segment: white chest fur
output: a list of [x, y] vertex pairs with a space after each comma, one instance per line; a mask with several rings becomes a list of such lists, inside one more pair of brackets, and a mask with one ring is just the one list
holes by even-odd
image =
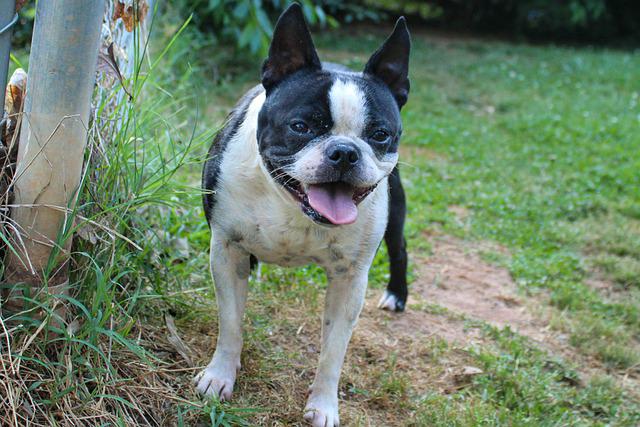
[[358, 218], [355, 223], [338, 227], [329, 227], [316, 224], [303, 214], [298, 203], [278, 184], [270, 177], [261, 160], [256, 142], [257, 117], [265, 98], [264, 91], [252, 101], [246, 113], [245, 120], [227, 146], [220, 167], [219, 183], [212, 219], [213, 232], [242, 248], [262, 261], [287, 266], [301, 265], [313, 262], [334, 269], [368, 268], [375, 251], [383, 236], [388, 214], [388, 190], [386, 178], [358, 207]]

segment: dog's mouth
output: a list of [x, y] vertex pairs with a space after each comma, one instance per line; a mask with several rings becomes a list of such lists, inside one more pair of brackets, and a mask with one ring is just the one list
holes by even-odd
[[304, 185], [290, 176], [284, 176], [280, 182], [299, 203], [303, 212], [317, 223], [329, 225], [343, 225], [350, 224], [356, 221], [358, 213], [357, 205], [361, 202], [375, 189], [376, 185], [364, 188], [358, 188], [344, 182], [336, 182]]

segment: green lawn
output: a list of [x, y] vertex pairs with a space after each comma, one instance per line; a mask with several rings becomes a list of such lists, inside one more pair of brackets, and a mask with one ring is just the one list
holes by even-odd
[[[640, 110], [640, 56], [636, 53], [583, 48], [538, 47], [477, 40], [460, 40], [418, 35], [414, 37], [411, 98], [404, 115], [405, 130], [403, 144], [424, 147], [430, 155], [401, 158], [408, 193], [410, 247], [417, 253], [425, 248], [424, 229], [438, 229], [468, 239], [486, 239], [504, 244], [512, 255], [506, 263], [522, 294], [537, 296], [555, 309], [553, 328], [568, 334], [575, 351], [595, 357], [612, 376], [627, 376], [640, 377]], [[548, 370], [546, 358], [505, 331], [494, 331], [499, 351], [481, 349], [475, 354], [488, 372], [457, 396], [414, 397], [425, 424], [476, 425], [481, 423], [514, 425], [637, 424], [639, 420], [637, 387], [633, 398], [614, 387], [606, 375], [578, 388], [564, 384], [561, 371]], [[348, 63], [358, 67], [378, 41], [370, 36], [345, 39], [325, 37], [319, 46], [342, 46], [343, 52], [323, 51], [331, 59], [355, 58]], [[463, 206], [471, 213], [463, 226], [450, 211], [450, 206]], [[587, 284], [595, 277], [611, 282], [607, 295]]]
[[[446, 161], [430, 162], [415, 158], [415, 168], [406, 168], [412, 183], [412, 231], [438, 223], [454, 233], [498, 241], [511, 249], [510, 271], [524, 293], [545, 292], [551, 304], [564, 313], [559, 327], [567, 329], [573, 345], [600, 358], [611, 369], [629, 369], [637, 374], [639, 361], [640, 311], [640, 110], [638, 106], [640, 57], [628, 53], [597, 50], [518, 46], [499, 43], [464, 42], [430, 43], [428, 38], [416, 40], [412, 102], [405, 114], [406, 132], [404, 143], [425, 146], [442, 155]], [[585, 284], [586, 278], [601, 274], [615, 283], [616, 298], [606, 298]], [[462, 205], [472, 211], [468, 230], [459, 230], [446, 212], [449, 205]]]
[[[404, 128], [401, 168], [409, 202], [408, 234], [414, 280], [420, 280], [418, 263], [428, 262], [435, 236], [451, 235], [464, 242], [494, 242], [505, 250], [482, 254], [485, 261], [508, 269], [523, 300], [531, 300], [550, 315], [545, 321], [552, 333], [567, 336], [564, 354], [553, 354], [507, 327], [499, 328], [416, 298], [400, 316], [369, 310], [351, 346], [341, 386], [341, 417], [346, 425], [537, 426], [609, 425], [634, 426], [640, 423], [640, 76], [640, 54], [625, 51], [522, 45], [414, 33], [410, 101], [403, 112]], [[143, 247], [137, 252], [124, 243], [117, 247], [115, 258], [100, 253], [107, 265], [80, 279], [86, 284], [97, 278], [98, 289], [86, 288], [72, 304], [91, 307], [75, 339], [62, 340], [69, 359], [59, 356], [50, 370], [50, 386], [40, 399], [52, 408], [65, 408], [69, 393], [78, 395], [74, 407], [89, 408], [96, 401], [124, 423], [153, 419], [176, 423], [283, 425], [298, 424], [317, 357], [324, 276], [315, 266], [295, 270], [264, 266], [251, 285], [243, 366], [232, 403], [200, 402], [188, 382], [195, 373], [168, 342], [162, 315], [171, 314], [196, 366], [206, 364], [213, 351], [216, 324], [213, 294], [207, 271], [208, 234], [197, 191], [202, 155], [211, 136], [240, 92], [257, 81], [259, 62], [238, 63], [189, 32], [176, 41], [163, 65], [163, 79], [150, 87], [146, 102], [155, 109], [139, 132], [147, 144], [170, 144], [156, 162], [175, 148], [189, 156], [165, 189], [161, 182], [120, 184], [126, 190], [123, 200], [158, 197], [168, 207], [127, 205], [125, 221], [118, 229]], [[387, 351], [373, 341], [402, 316], [418, 320], [422, 314], [480, 334], [478, 344], [462, 346], [436, 335], [403, 335], [403, 346]], [[360, 68], [385, 35], [381, 32], [363, 30], [351, 35], [345, 31], [317, 36], [321, 58]], [[476, 366], [483, 372], [452, 387], [440, 384], [449, 366]], [[372, 300], [384, 286], [388, 271], [383, 247], [371, 273]], [[144, 371], [150, 373], [146, 384], [156, 392], [138, 400], [131, 394]], [[109, 377], [97, 382], [105, 387], [89, 386], [88, 372]], [[153, 160], [140, 158], [140, 162], [159, 168]]]
[[[591, 360], [597, 374], [583, 378], [578, 360], [560, 360], [507, 329], [486, 328], [487, 346], [463, 349], [484, 372], [467, 387], [447, 395], [412, 385], [412, 370], [393, 369], [391, 374], [380, 372], [379, 381], [367, 385], [375, 388], [361, 392], [385, 395], [389, 409], [372, 399], [354, 403], [370, 407], [373, 423], [394, 412], [409, 425], [565, 425], [588, 424], [636, 425], [640, 420], [637, 384], [640, 373], [640, 114], [640, 56], [629, 52], [582, 48], [538, 47], [490, 41], [449, 38], [419, 34], [414, 36], [411, 100], [403, 113], [405, 127], [402, 169], [409, 200], [409, 244], [415, 261], [423, 263], [430, 250], [428, 232], [436, 230], [470, 240], [491, 240], [507, 247], [510, 256], [493, 259], [508, 268], [522, 295], [549, 306], [553, 331], [568, 336], [569, 351]], [[300, 300], [318, 312], [317, 292], [306, 287], [308, 281], [323, 282], [321, 274], [305, 269], [296, 272], [268, 269], [267, 279], [254, 286], [256, 301], [252, 308], [256, 330], [288, 330], [284, 325], [295, 325], [300, 317], [265, 316], [259, 301], [266, 300], [273, 313], [280, 313], [277, 304], [298, 304]], [[384, 33], [352, 35], [341, 33], [319, 37], [318, 43], [323, 59], [343, 62], [359, 70]], [[282, 369], [301, 369], [293, 364], [278, 365], [269, 353], [279, 351], [278, 346], [259, 351], [261, 371], [267, 378]], [[386, 277], [385, 256], [381, 252], [371, 276], [371, 287], [382, 288]], [[260, 402], [247, 385], [240, 402], [247, 407]], [[250, 333], [248, 348], [263, 348], [265, 337]], [[349, 422], [367, 425], [367, 417], [350, 411]], [[462, 223], [450, 207], [463, 207], [470, 213]], [[295, 405], [275, 414], [294, 421]], [[606, 285], [606, 293], [589, 285], [595, 280]], [[240, 88], [256, 74], [236, 78]], [[403, 359], [402, 350], [386, 356], [387, 360]], [[441, 340], [425, 344], [432, 353]], [[622, 387], [620, 377], [635, 378]], [[445, 353], [460, 349], [445, 345]], [[433, 363], [447, 363], [440, 356]], [[263, 411], [275, 410], [263, 404]], [[309, 360], [304, 369], [314, 366]]]

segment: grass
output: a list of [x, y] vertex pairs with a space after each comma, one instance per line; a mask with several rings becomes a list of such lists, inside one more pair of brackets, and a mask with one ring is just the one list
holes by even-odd
[[[523, 294], [553, 312], [551, 327], [568, 337], [566, 345], [576, 361], [551, 354], [517, 333], [460, 317], [428, 302], [410, 306], [405, 318], [424, 313], [478, 332], [480, 340], [464, 347], [435, 336], [403, 334], [396, 344], [379, 344], [392, 337], [399, 318], [385, 313], [365, 314], [353, 339], [340, 388], [342, 418], [347, 425], [629, 425], [640, 424], [640, 401], [638, 397], [640, 318], [640, 173], [640, 80], [640, 58], [635, 52], [521, 45], [416, 33], [412, 61], [412, 94], [404, 114], [402, 172], [409, 200], [408, 236], [413, 262], [420, 262], [431, 251], [430, 233], [448, 233], [465, 239], [488, 240], [504, 245], [510, 254], [484, 253], [484, 260], [508, 268]], [[258, 62], [236, 62], [198, 33], [189, 29], [174, 40], [180, 22], [156, 28], [156, 43], [174, 42], [155, 70], [142, 67], [134, 103], [117, 108], [111, 120], [125, 120], [117, 134], [106, 134], [105, 154], [90, 162], [79, 213], [107, 227], [111, 232], [87, 225], [74, 245], [73, 298], [66, 299], [76, 315], [74, 325], [52, 336], [53, 327], [22, 317], [22, 324], [2, 333], [0, 376], [7, 398], [0, 405], [6, 415], [43, 424], [184, 425], [288, 425], [298, 423], [317, 357], [324, 276], [318, 268], [284, 269], [265, 265], [251, 283], [242, 371], [231, 403], [202, 402], [188, 381], [213, 353], [216, 330], [214, 299], [207, 268], [208, 231], [200, 206], [198, 184], [202, 158], [212, 134], [242, 90], [256, 82]], [[385, 34], [369, 31], [323, 34], [316, 39], [323, 58], [360, 68]], [[369, 276], [372, 289], [382, 289], [388, 276], [383, 247]], [[167, 318], [174, 319], [187, 354], [182, 357], [165, 324]], [[482, 373], [462, 379], [450, 372], [462, 366], [476, 366]], [[151, 64], [161, 51], [152, 45]], [[113, 236], [122, 234], [141, 248]]]
[[[633, 215], [640, 201], [637, 190], [639, 159], [631, 153], [640, 142], [640, 119], [635, 102], [640, 85], [626, 73], [616, 73], [616, 69], [639, 69], [638, 55], [620, 52], [543, 48], [494, 44], [490, 48], [476, 43], [455, 43], [446, 47], [424, 45], [425, 79], [414, 78], [414, 85], [425, 89], [417, 96], [425, 100], [406, 113], [407, 122], [423, 115], [421, 131], [408, 133], [405, 143], [420, 145], [445, 154], [449, 161], [432, 164], [418, 163], [423, 188], [428, 188], [420, 198], [430, 208], [422, 210], [424, 221], [434, 221], [451, 204], [462, 205], [473, 211], [470, 233], [477, 237], [496, 240], [512, 249], [513, 257], [511, 271], [525, 291], [540, 287], [550, 293], [550, 301], [560, 309], [571, 312], [570, 320], [589, 318], [591, 326], [574, 325], [574, 341], [615, 367], [628, 368], [638, 363], [638, 356], [630, 358], [604, 350], [610, 342], [634, 348], [638, 334], [638, 300], [630, 293], [631, 299], [618, 302], [606, 301], [582, 283], [596, 267], [608, 266], [603, 272], [622, 287], [634, 287], [634, 269], [638, 260], [638, 217]], [[587, 328], [593, 329], [592, 333], [582, 333]], [[451, 224], [445, 219], [445, 229]]]

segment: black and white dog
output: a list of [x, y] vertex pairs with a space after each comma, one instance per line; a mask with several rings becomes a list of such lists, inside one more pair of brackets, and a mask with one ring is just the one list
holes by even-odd
[[404, 18], [399, 19], [391, 35], [369, 60], [363, 72], [354, 72], [343, 66], [320, 63], [299, 4], [293, 4], [282, 14], [276, 25], [268, 57], [263, 66], [261, 84], [244, 95], [215, 139], [203, 172], [204, 208], [212, 231], [210, 260], [219, 311], [219, 332], [216, 349], [211, 362], [194, 380], [200, 393], [230, 399], [240, 361], [242, 342], [242, 326], [250, 269], [257, 260], [289, 267], [315, 263], [325, 268], [328, 284], [322, 332], [322, 347], [315, 379], [311, 387], [304, 418], [316, 426], [338, 426], [338, 382], [347, 346], [365, 298], [368, 272], [377, 249], [384, 235], [390, 256], [391, 272], [389, 285], [380, 302], [380, 308], [403, 311], [407, 296], [406, 275], [407, 259], [403, 230], [405, 215], [405, 198], [397, 167], [399, 141], [402, 131], [400, 108], [406, 103], [409, 91], [408, 68], [410, 38]]

